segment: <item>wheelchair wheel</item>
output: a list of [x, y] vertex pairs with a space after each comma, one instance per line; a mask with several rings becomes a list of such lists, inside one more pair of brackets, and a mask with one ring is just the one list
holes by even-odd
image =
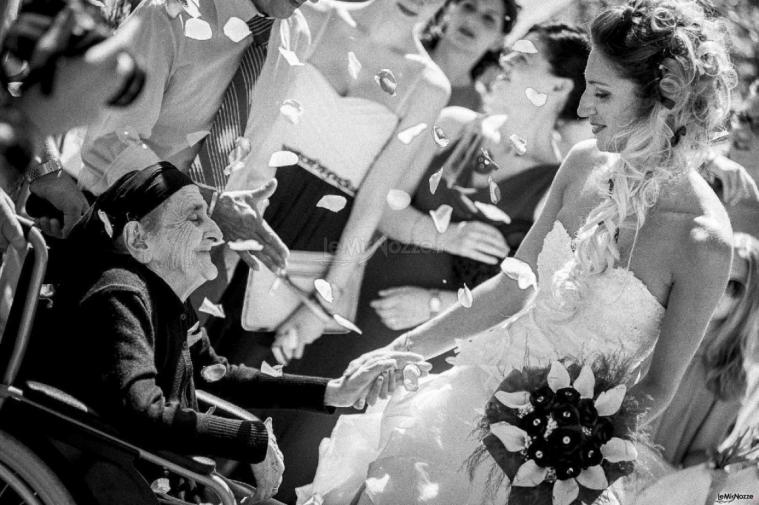
[[31, 450], [7, 432], [0, 430], [0, 505], [76, 505], [70, 494], [61, 482], [46, 464]]

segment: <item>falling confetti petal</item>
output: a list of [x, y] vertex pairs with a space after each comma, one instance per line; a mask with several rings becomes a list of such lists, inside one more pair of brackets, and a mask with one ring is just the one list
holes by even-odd
[[352, 79], [356, 80], [362, 68], [362, 65], [358, 59], [353, 51], [348, 51], [348, 66], [349, 74], [351, 75]]
[[404, 388], [408, 391], [412, 392], [418, 390], [419, 386], [418, 382], [421, 375], [421, 370], [415, 363], [409, 363], [404, 366], [402, 374], [403, 376], [403, 382]]
[[209, 299], [205, 297], [198, 311], [211, 315], [218, 318], [225, 318], [225, 313], [221, 305], [213, 304]]
[[151, 491], [158, 494], [168, 494], [171, 490], [169, 479], [164, 477], [165, 478], [159, 478], [152, 482], [150, 486]]
[[[355, 28], [358, 26], [355, 20], [347, 9], [336, 9], [338, 14], [350, 27]], [[311, 2], [316, 3], [319, 1], [317, 0], [311, 0]]]
[[196, 132], [190, 133], [186, 135], [186, 139], [189, 145], [193, 146], [205, 138], [210, 132], [206, 130], [202, 130]]
[[449, 205], [443, 204], [435, 210], [430, 210], [429, 212], [433, 220], [433, 222], [438, 233], [445, 233], [445, 232], [449, 226], [453, 208]]
[[443, 175], [443, 168], [437, 171], [429, 178], [429, 182], [430, 192], [434, 195], [438, 187]]
[[517, 281], [518, 287], [523, 290], [533, 286], [537, 286], [537, 282], [536, 275], [528, 264], [515, 258], [507, 258], [500, 264], [501, 271], [510, 278]]
[[332, 288], [329, 282], [323, 279], [315, 279], [314, 282], [314, 287], [321, 297], [329, 303], [334, 303], [334, 298]]
[[411, 196], [406, 192], [401, 190], [395, 189], [391, 189], [388, 193], [386, 200], [390, 208], [394, 210], [402, 210], [406, 208], [410, 205], [411, 200]]
[[487, 138], [492, 138], [495, 143], [500, 143], [501, 139], [501, 129], [508, 119], [508, 116], [504, 114], [497, 114], [486, 117], [482, 121], [482, 129], [483, 135]]
[[514, 149], [516, 154], [519, 156], [526, 154], [527, 148], [526, 140], [513, 133], [509, 138], [510, 142]]
[[494, 205], [489, 204], [481, 202], [474, 202], [474, 204], [481, 213], [488, 219], [492, 221], [498, 221], [503, 222], [506, 224], [511, 224], [511, 218], [504, 212], [499, 208]]
[[435, 125], [432, 130], [433, 134], [433, 138], [436, 144], [441, 147], [444, 148], [448, 146], [450, 142], [450, 140], [445, 133], [439, 126]]
[[273, 365], [275, 366], [270, 365], [265, 361], [263, 361], [260, 367], [260, 370], [263, 374], [274, 377], [282, 377], [283, 373], [283, 365]]
[[241, 19], [237, 17], [230, 17], [224, 26], [223, 29], [224, 34], [231, 40], [237, 44], [251, 34], [249, 26]]
[[397, 82], [394, 75], [391, 70], [385, 69], [381, 69], [375, 76], [375, 81], [381, 88], [385, 92], [392, 96], [396, 95]]
[[362, 330], [353, 323], [353, 322], [338, 314], [333, 314], [332, 317], [340, 326], [354, 332], [358, 334], [362, 334]]
[[529, 87], [525, 89], [525, 93], [528, 99], [531, 103], [537, 107], [542, 107], [547, 102], [548, 95], [540, 92], [532, 88]]
[[478, 208], [477, 208], [472, 200], [465, 194], [461, 194], [460, 197], [461, 202], [468, 208], [469, 212], [475, 214], [478, 212]]
[[303, 112], [302, 104], [296, 100], [292, 99], [284, 100], [280, 108], [280, 113], [291, 123], [296, 125], [300, 122], [300, 118]]
[[275, 278], [269, 290], [269, 294], [273, 294], [282, 284], [282, 283], [281, 279], [277, 277], [278, 278]]
[[455, 185], [451, 188], [458, 192], [462, 195], [470, 195], [474, 194], [478, 192], [478, 188], [472, 188], [464, 187], [457, 185]]
[[209, 40], [212, 36], [211, 26], [205, 21], [197, 18], [193, 18], [186, 21], [185, 26], [185, 36], [192, 39], [199, 40]]
[[215, 364], [206, 366], [201, 369], [201, 375], [206, 382], [211, 383], [216, 382], [222, 379], [227, 373], [227, 369], [225, 365], [220, 363]]
[[471, 292], [469, 288], [468, 288], [465, 283], [464, 287], [458, 290], [458, 300], [460, 304], [466, 308], [471, 308], [473, 301], [473, 297]]
[[165, 9], [170, 18], [174, 19], [182, 12], [183, 8], [179, 0], [167, 0], [165, 5]]
[[490, 195], [490, 199], [493, 204], [498, 204], [501, 199], [501, 192], [500, 188], [496, 182], [494, 181], [492, 177], [488, 178], [489, 183]]
[[279, 47], [279, 52], [285, 59], [290, 66], [302, 66], [303, 64], [299, 59], [297, 55], [292, 51], [283, 47]]
[[98, 210], [97, 214], [99, 218], [103, 224], [107, 235], [111, 238], [113, 237], [113, 228], [109, 218], [107, 214], [102, 210]]
[[427, 127], [427, 123], [420, 123], [408, 128], [398, 133], [397, 137], [399, 141], [406, 145], [410, 144], [413, 140], [415, 138], [424, 131]]
[[241, 240], [228, 242], [229, 250], [236, 251], [261, 251], [265, 248], [261, 243], [253, 239], [249, 239], [247, 240]]
[[269, 161], [269, 167], [275, 168], [280, 167], [296, 165], [298, 163], [299, 159], [298, 155], [290, 151], [277, 151], [272, 154]]
[[537, 54], [538, 51], [534, 44], [530, 41], [525, 39], [517, 40], [512, 47], [512, 50], [528, 54]]
[[342, 196], [338, 195], [325, 195], [320, 199], [316, 205], [316, 207], [324, 208], [333, 212], [339, 212], [346, 206], [347, 202], [346, 198]]

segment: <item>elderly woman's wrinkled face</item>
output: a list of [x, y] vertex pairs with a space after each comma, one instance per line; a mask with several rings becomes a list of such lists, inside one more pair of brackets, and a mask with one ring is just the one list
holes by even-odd
[[210, 253], [212, 246], [222, 238], [222, 232], [207, 214], [207, 206], [196, 185], [186, 186], [175, 193], [155, 211], [158, 223], [149, 233], [148, 244], [151, 250], [151, 262], [157, 271], [173, 275], [181, 274], [191, 281], [201, 282], [215, 278], [218, 272], [212, 262]]
[[578, 109], [578, 116], [588, 119], [597, 140], [597, 146], [600, 151], [615, 152], [620, 148], [615, 145], [614, 139], [637, 119], [639, 113], [637, 87], [635, 83], [618, 75], [617, 71], [610, 61], [594, 48], [590, 53], [585, 73], [586, 81], [586, 89], [582, 96]]

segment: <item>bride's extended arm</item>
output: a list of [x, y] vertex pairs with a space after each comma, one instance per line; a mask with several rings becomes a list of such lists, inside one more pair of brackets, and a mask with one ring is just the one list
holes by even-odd
[[719, 223], [715, 220], [700, 217], [693, 220], [693, 225], [685, 230], [679, 242], [673, 275], [673, 282], [659, 336], [648, 373], [630, 391], [647, 411], [641, 422], [647, 423], [659, 416], [670, 403], [690, 362], [695, 354], [705, 333], [707, 325], [729, 278], [732, 250], [729, 222]]

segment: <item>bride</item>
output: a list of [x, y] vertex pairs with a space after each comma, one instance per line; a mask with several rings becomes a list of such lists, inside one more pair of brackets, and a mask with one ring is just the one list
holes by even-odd
[[[305, 494], [328, 503], [391, 504], [487, 504], [485, 469], [470, 480], [463, 468], [464, 460], [475, 450], [477, 441], [469, 436], [488, 399], [509, 368], [542, 364], [561, 357], [588, 359], [601, 354], [627, 358], [635, 370], [628, 379], [631, 394], [647, 409], [643, 422], [651, 421], [665, 409], [697, 348], [727, 280], [731, 261], [731, 228], [724, 207], [696, 170], [706, 155], [711, 139], [726, 117], [735, 74], [727, 57], [723, 29], [693, 0], [639, 0], [604, 11], [592, 22], [592, 49], [586, 69], [587, 86], [577, 112], [590, 120], [596, 139], [576, 145], [559, 170], [542, 213], [520, 247], [515, 260], [505, 260], [502, 273], [475, 289], [471, 309], [459, 304], [387, 346], [354, 360], [349, 369], [380, 353], [408, 350], [432, 357], [458, 346], [453, 369], [424, 381], [416, 393], [397, 392], [384, 409], [341, 419], [330, 441], [323, 443], [317, 477]], [[498, 490], [497, 502], [504, 504], [508, 491], [507, 483]], [[537, 284], [530, 285], [530, 270], [537, 271]]]

